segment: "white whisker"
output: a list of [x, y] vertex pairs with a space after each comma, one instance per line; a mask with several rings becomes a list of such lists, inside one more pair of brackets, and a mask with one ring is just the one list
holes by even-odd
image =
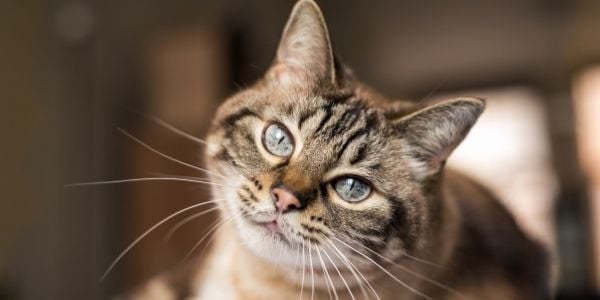
[[187, 179], [191, 179], [205, 181], [212, 181], [211, 178], [202, 177], [196, 176], [182, 175], [172, 174], [170, 173], [156, 172], [151, 173], [155, 176], [160, 177], [182, 178]]
[[341, 279], [349, 293], [351, 297], [351, 299], [355, 300], [355, 298], [348, 284], [344, 278], [342, 274], [334, 262], [328, 254], [325, 250], [325, 248], [323, 252], [328, 259], [334, 267]]
[[162, 157], [185, 166], [192, 168], [196, 170], [208, 173], [213, 175], [218, 176], [226, 180], [229, 179], [222, 175], [194, 165], [181, 161], [163, 153], [152, 147], [130, 134], [124, 130], [120, 128], [117, 128], [120, 132], [140, 145], [158, 155]]
[[315, 293], [314, 284], [314, 272], [312, 256], [312, 248], [310, 240], [308, 241], [309, 245], [308, 247], [309, 253], [309, 260], [311, 272], [311, 300], [315, 299], [314, 298], [314, 291]]
[[219, 226], [212, 234], [209, 239], [208, 239], [198, 255], [200, 257], [202, 257], [203, 256], [205, 252], [217, 236], [218, 231], [224, 228], [222, 227], [224, 226]]
[[101, 181], [88, 182], [74, 183], [65, 185], [65, 187], [75, 187], [88, 186], [103, 185], [114, 184], [127, 183], [138, 182], [161, 181], [173, 181], [177, 182], [198, 183], [203, 184], [220, 186], [225, 187], [234, 188], [236, 187], [224, 185], [207, 181], [193, 179], [170, 177], [145, 177], [143, 178], [136, 178], [124, 179]]
[[[410, 255], [404, 251], [402, 251], [402, 255], [406, 257], [416, 261], [423, 264], [438, 268], [444, 268], [444, 266], [440, 264], [433, 262], [414, 256]], [[354, 231], [350, 233], [354, 236], [360, 237], [362, 239], [377, 242], [377, 240], [375, 240], [367, 236]]]
[[398, 263], [380, 254], [366, 246], [360, 245], [368, 251], [376, 255], [387, 262], [393, 265], [414, 276], [424, 280], [446, 291], [454, 294], [462, 298], [467, 298], [457, 291], [441, 283], [429, 278], [414, 271], [405, 266], [401, 265]]
[[[362, 293], [365, 298], [369, 298], [371, 297], [367, 297], [366, 292], [364, 289], [362, 282], [366, 283], [367, 286], [376, 297], [378, 300], [382, 300], [381, 299], [373, 287], [362, 273], [337, 247], [333, 242], [329, 240], [330, 245], [331, 245], [336, 252], [344, 259], [346, 263], [348, 263], [350, 271], [351, 271], [359, 283], [361, 288]], [[358, 278], [356, 276], [356, 272], [362, 279], [362, 281]]]
[[[337, 296], [337, 293], [335, 293], [335, 288], [327, 270], [325, 266], [324, 262], [320, 253], [320, 249], [316, 249], [319, 260], [320, 260], [322, 271], [325, 276], [325, 280], [327, 289], [329, 296], [330, 300], [331, 298], [331, 289], [333, 289], [334, 295], [336, 300], [339, 300]], [[331, 283], [331, 287], [330, 289], [330, 285]]]
[[198, 213], [196, 213], [190, 216], [179, 222], [173, 226], [171, 228], [165, 236], [163, 242], [166, 243], [171, 240], [172, 237], [177, 230], [189, 222], [202, 216], [219, 209], [219, 207], [217, 206]]
[[411, 259], [426, 265], [432, 266], [438, 268], [444, 268], [444, 266], [440, 264], [422, 259], [418, 257], [410, 255], [405, 252], [402, 252], [402, 255], [407, 257]]
[[214, 200], [212, 201], [208, 201], [189, 206], [174, 213], [166, 217], [146, 231], [135, 240], [118, 255], [116, 259], [112, 262], [105, 272], [104, 272], [99, 281], [102, 282], [110, 272], [121, 259], [125, 255], [136, 245], [145, 237], [154, 230], [166, 222], [179, 215], [183, 213], [192, 209], [213, 203], [219, 202], [223, 200]]
[[[188, 139], [194, 142], [204, 145], [214, 145], [204, 140], [194, 136], [184, 131], [165, 121], [155, 116], [150, 115], [136, 110], [131, 110], [141, 116], [153, 122], [158, 125], [171, 131], [178, 135]], [[226, 161], [223, 161], [235, 170], [241, 173], [244, 177], [249, 177], [240, 170], [236, 168]]]
[[184, 262], [188, 260], [192, 255], [199, 245], [214, 231], [218, 228], [233, 220], [236, 216], [241, 215], [241, 213], [232, 216], [228, 218], [225, 218], [215, 225], [210, 228], [208, 232], [205, 233], [201, 239], [197, 242], [196, 243], [186, 255], [182, 261]]
[[303, 240], [302, 242], [302, 279], [300, 295], [299, 299], [301, 300], [302, 298], [304, 288], [305, 276], [305, 244]]
[[161, 126], [185, 138], [187, 138], [193, 141], [203, 145], [207, 145], [210, 144], [206, 141], [200, 138], [194, 136], [188, 133], [161, 119], [155, 116], [150, 115], [136, 110], [132, 110], [132, 111], [146, 119], [150, 120], [156, 124]]
[[218, 184], [224, 187], [228, 187], [233, 189], [237, 189], [239, 187], [228, 185], [218, 181], [214, 181], [218, 178], [206, 178], [195, 176], [178, 175], [166, 173], [162, 173], [158, 172], [157, 173], [153, 173], [157, 176], [175, 178], [189, 179], [203, 181], [208, 181], [214, 183], [214, 184]]
[[[336, 251], [338, 250], [332, 247], [331, 243], [333, 243], [329, 240], [327, 240], [330, 245], [329, 246], [333, 251], [334, 249], [334, 254], [344, 265], [352, 274], [360, 288], [362, 293], [364, 297], [364, 299], [368, 299], [368, 297], [364, 288], [362, 280], [359, 278], [352, 268], [345, 259], [345, 258], [340, 256]], [[339, 269], [338, 272], [339, 274]], [[341, 273], [340, 276], [341, 278]]]
[[332, 237], [335, 239], [339, 242], [343, 244], [353, 251], [360, 255], [376, 266], [389, 276], [395, 281], [417, 295], [429, 300], [434, 300], [434, 299], [411, 287], [407, 284], [402, 281], [395, 276], [386, 269], [369, 257], [343, 241], [336, 237]]
[[294, 266], [294, 270], [296, 270], [298, 266], [299, 258], [299, 252], [300, 246], [298, 243], [297, 247], [296, 256]]

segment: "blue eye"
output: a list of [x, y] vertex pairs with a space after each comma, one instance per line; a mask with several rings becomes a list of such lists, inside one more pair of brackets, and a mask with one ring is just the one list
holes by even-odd
[[369, 184], [365, 181], [361, 179], [354, 177], [342, 177], [335, 181], [333, 186], [336, 191], [340, 197], [344, 200], [348, 202], [358, 202], [363, 200], [367, 198], [371, 193], [371, 188]]
[[286, 157], [290, 156], [293, 152], [294, 148], [294, 144], [292, 139], [287, 129], [280, 124], [276, 123], [271, 123], [265, 130], [263, 134], [263, 144], [267, 151], [276, 156], [282, 157]]

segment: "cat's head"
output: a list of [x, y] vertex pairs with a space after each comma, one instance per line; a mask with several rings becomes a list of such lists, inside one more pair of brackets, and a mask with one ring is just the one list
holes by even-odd
[[361, 86], [335, 58], [321, 11], [313, 1], [299, 1], [295, 6], [283, 34], [275, 61], [264, 77], [255, 85], [234, 95], [220, 107], [208, 139], [207, 161], [211, 172], [222, 174], [210, 176], [217, 185], [213, 191], [216, 198], [224, 200], [223, 211], [225, 218], [231, 218], [240, 239], [256, 254], [273, 261], [292, 264], [301, 248], [331, 249], [344, 243], [368, 247], [380, 252], [409, 253], [418, 247], [426, 237], [436, 208], [435, 189], [446, 158], [465, 136], [484, 108], [483, 101], [471, 98], [455, 99], [424, 107], [382, 102], [380, 97]]

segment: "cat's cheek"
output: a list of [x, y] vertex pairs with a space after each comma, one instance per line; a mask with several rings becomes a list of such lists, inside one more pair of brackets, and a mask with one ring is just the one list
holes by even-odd
[[221, 195], [216, 195], [217, 197], [221, 197], [225, 200], [226, 208], [228, 209], [228, 213], [232, 216], [234, 216], [241, 213], [240, 209], [239, 200], [238, 201], [236, 192], [231, 189], [229, 189], [225, 188]]
[[237, 193], [243, 183], [243, 179], [241, 179], [239, 173], [235, 174], [230, 172], [231, 174], [227, 173], [223, 173], [224, 176], [227, 177], [227, 181], [217, 186], [212, 186], [212, 192], [213, 198], [223, 204], [221, 207], [222, 212], [229, 216], [233, 216], [240, 213], [240, 201]]
[[221, 149], [222, 137], [212, 134], [212, 135], [208, 136], [206, 146], [206, 155], [209, 157], [214, 157], [218, 154]]

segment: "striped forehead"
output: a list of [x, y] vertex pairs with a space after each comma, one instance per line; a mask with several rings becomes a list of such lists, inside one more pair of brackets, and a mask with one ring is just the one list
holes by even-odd
[[332, 101], [326, 100], [309, 102], [313, 105], [298, 105], [293, 113], [295, 125], [303, 140], [304, 149], [302, 149], [303, 156], [313, 159], [322, 158], [323, 162], [330, 165], [343, 159], [350, 164], [356, 164], [363, 160], [371, 139], [381, 125], [380, 117], [376, 110], [368, 107], [364, 102], [354, 99], [347, 99], [343, 101]]

